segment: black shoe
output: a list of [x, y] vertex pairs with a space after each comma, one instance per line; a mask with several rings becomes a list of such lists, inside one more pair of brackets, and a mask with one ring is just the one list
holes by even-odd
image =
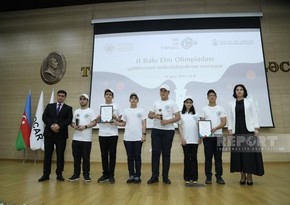
[[59, 181], [65, 181], [64, 177], [61, 175], [57, 175], [56, 179]]
[[77, 181], [79, 180], [79, 176], [74, 174], [72, 177], [68, 178], [69, 183], [70, 182]]
[[113, 184], [115, 183], [115, 178], [114, 177], [110, 177], [109, 180], [110, 183]]
[[171, 184], [171, 180], [168, 178], [163, 178], [163, 183], [166, 184]]
[[247, 185], [253, 185], [253, 181], [251, 180], [247, 180]]
[[152, 176], [147, 182], [147, 184], [151, 184], [159, 182], [158, 177], [154, 177]]
[[141, 181], [140, 177], [134, 177], [134, 183], [137, 184], [141, 183], [142, 179]]
[[132, 176], [129, 176], [129, 178], [126, 182], [126, 183], [130, 184], [128, 183], [133, 183], [134, 181], [134, 176], [130, 175]]
[[246, 180], [240, 180], [240, 185], [245, 185], [246, 184]]
[[101, 183], [109, 180], [109, 178], [107, 176], [103, 175], [97, 180], [99, 184], [101, 181]]
[[90, 176], [86, 175], [85, 177], [84, 175], [84, 181], [87, 182], [91, 182], [91, 180]]
[[207, 178], [205, 182], [205, 184], [212, 184], [212, 182], [211, 178]]
[[49, 176], [45, 175], [42, 176], [42, 177], [38, 179], [38, 182], [42, 182], [48, 180], [49, 180]]
[[217, 178], [216, 182], [219, 184], [220, 184], [224, 185], [225, 183], [225, 181], [220, 177], [221, 178]]

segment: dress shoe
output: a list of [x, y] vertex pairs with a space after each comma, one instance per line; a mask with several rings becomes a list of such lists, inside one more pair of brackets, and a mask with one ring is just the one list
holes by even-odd
[[246, 180], [240, 180], [240, 185], [245, 185], [246, 184]]
[[45, 175], [42, 176], [42, 177], [38, 179], [38, 182], [42, 182], [48, 180], [49, 180], [49, 176]]
[[64, 177], [61, 175], [57, 175], [56, 179], [60, 181], [65, 181]]
[[163, 183], [166, 184], [171, 184], [171, 180], [168, 178], [163, 178]]
[[147, 184], [151, 184], [159, 182], [158, 178], [157, 177], [153, 177], [153, 175], [147, 182]]
[[221, 178], [217, 178], [216, 182], [219, 184], [220, 184], [224, 185], [225, 183], [225, 181], [220, 177]]
[[205, 184], [212, 184], [212, 179], [210, 178], [206, 178]]
[[253, 185], [253, 181], [251, 180], [247, 180], [247, 185]]

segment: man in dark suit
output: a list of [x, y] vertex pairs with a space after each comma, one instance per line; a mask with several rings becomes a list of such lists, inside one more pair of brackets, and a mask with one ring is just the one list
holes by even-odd
[[65, 104], [64, 102], [66, 98], [67, 94], [65, 90], [59, 90], [57, 93], [57, 103], [48, 104], [45, 109], [42, 118], [45, 124], [44, 137], [44, 159], [43, 176], [37, 181], [41, 182], [44, 181], [49, 180], [49, 176], [51, 172], [51, 161], [55, 145], [56, 150], [57, 160], [57, 166], [56, 170], [57, 180], [64, 181], [64, 178], [62, 174], [64, 167], [64, 152], [66, 147], [66, 143], [68, 136], [68, 126], [71, 124], [73, 115], [72, 112], [72, 107]]

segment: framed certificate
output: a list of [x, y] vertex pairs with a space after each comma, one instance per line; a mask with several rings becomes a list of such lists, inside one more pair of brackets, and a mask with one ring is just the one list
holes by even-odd
[[113, 122], [113, 106], [111, 105], [107, 105], [109, 106], [101, 106], [100, 109], [101, 120], [99, 121], [102, 123], [108, 123]]
[[211, 137], [213, 136], [211, 131], [212, 129], [212, 125], [211, 120], [199, 120], [198, 123], [198, 135], [200, 138]]

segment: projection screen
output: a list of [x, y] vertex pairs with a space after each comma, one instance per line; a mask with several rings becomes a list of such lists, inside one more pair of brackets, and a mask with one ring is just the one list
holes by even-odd
[[[260, 23], [261, 15], [194, 16], [189, 14], [184, 16], [147, 17], [93, 20], [94, 30], [94, 39], [91, 86], [91, 98], [90, 105], [99, 114], [99, 107], [104, 101], [104, 89], [109, 88], [114, 90], [114, 102], [118, 104], [121, 112], [130, 105], [129, 96], [131, 92], [136, 92], [140, 98], [138, 106], [142, 107], [148, 112], [154, 101], [160, 98], [159, 93], [159, 86], [165, 83], [169, 85], [171, 89], [169, 97], [177, 102], [178, 106], [182, 108], [184, 98], [188, 95], [193, 96], [194, 106], [197, 112], [201, 112], [202, 107], [208, 103], [206, 94], [209, 89], [214, 89], [217, 93], [217, 103], [227, 110], [228, 102], [233, 100], [233, 89], [236, 84], [244, 84], [248, 91], [248, 98], [253, 99], [257, 106], [261, 127], [274, 127], [267, 81]], [[152, 120], [147, 119], [147, 127], [152, 128]]]

